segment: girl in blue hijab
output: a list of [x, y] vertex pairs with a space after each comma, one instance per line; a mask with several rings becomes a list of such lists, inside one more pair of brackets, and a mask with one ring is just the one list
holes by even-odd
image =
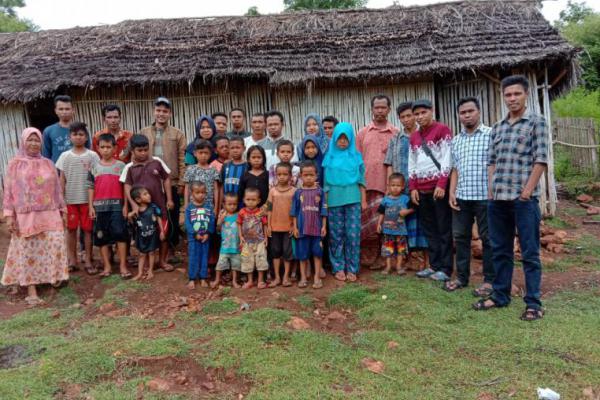
[[317, 169], [317, 177], [319, 186], [323, 187], [324, 183], [323, 176], [323, 170], [322, 166], [323, 160], [323, 155], [315, 136], [311, 135], [306, 135], [302, 141], [299, 146], [298, 153], [298, 157], [300, 162], [307, 161], [312, 161], [316, 165]]
[[335, 127], [329, 147], [322, 164], [324, 171], [324, 190], [327, 194], [327, 198], [329, 225], [329, 255], [335, 278], [341, 281], [356, 281], [360, 265], [360, 249], [361, 211], [366, 209], [365, 168], [362, 156], [356, 148], [354, 130], [349, 123], [341, 122]]
[[[320, 149], [322, 154], [326, 153], [329, 143], [329, 139], [326, 135], [324, 131], [321, 119], [319, 115], [315, 113], [310, 113], [305, 117], [304, 124], [304, 130], [305, 136], [313, 136]], [[302, 149], [300, 149], [299, 154], [300, 154]]]
[[213, 155], [210, 160], [211, 162], [215, 157], [214, 149], [215, 147], [214, 139], [216, 136], [216, 127], [214, 122], [211, 117], [206, 115], [202, 115], [196, 120], [195, 127], [196, 136], [194, 140], [187, 146], [184, 160], [186, 165], [192, 165], [197, 163], [197, 161], [193, 154], [195, 149], [195, 146], [199, 139], [204, 139], [210, 141], [213, 146]]

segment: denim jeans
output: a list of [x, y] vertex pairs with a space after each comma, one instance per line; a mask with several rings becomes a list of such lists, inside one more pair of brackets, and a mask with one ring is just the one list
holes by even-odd
[[526, 290], [524, 300], [528, 308], [537, 310], [541, 308], [541, 277], [542, 273], [540, 258], [540, 233], [539, 228], [541, 217], [537, 198], [533, 197], [527, 201], [518, 199], [510, 201], [490, 200], [488, 206], [488, 216], [489, 236], [492, 248], [492, 258], [495, 269], [496, 275], [493, 285], [494, 292], [492, 297], [498, 306], [505, 306], [510, 303], [511, 295], [512, 278], [514, 267], [514, 247], [515, 227], [518, 233], [521, 251]]
[[469, 281], [470, 275], [471, 249], [472, 227], [475, 220], [477, 223], [479, 235], [482, 242], [483, 248], [483, 268], [484, 282], [490, 284], [493, 282], [495, 275], [494, 267], [492, 261], [492, 254], [491, 247], [488, 235], [488, 200], [465, 200], [457, 199], [457, 201], [460, 211], [453, 210], [452, 227], [454, 240], [456, 251], [456, 259], [457, 279], [466, 285]]
[[451, 276], [453, 267], [452, 252], [452, 215], [447, 196], [442, 199], [436, 200], [433, 199], [433, 193], [419, 193], [419, 202], [418, 211], [420, 227], [424, 232], [428, 242], [428, 251], [431, 268], [436, 271], [441, 271]]

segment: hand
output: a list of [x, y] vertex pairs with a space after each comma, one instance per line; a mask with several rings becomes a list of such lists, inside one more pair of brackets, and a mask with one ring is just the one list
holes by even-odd
[[218, 217], [217, 224], [220, 225], [223, 223], [226, 216], [226, 212], [225, 210], [221, 210], [218, 214]]
[[268, 245], [268, 237], [265, 237], [264, 244], [266, 248]]
[[525, 188], [521, 191], [520, 199], [524, 201], [529, 201], [531, 197], [532, 193], [531, 191]]
[[68, 215], [66, 211], [62, 213], [61, 214], [63, 225], [66, 229], [68, 222]]
[[95, 209], [92, 205], [92, 207], [89, 207], [89, 215], [90, 219], [96, 219], [96, 214]]
[[15, 219], [11, 216], [9, 216], [6, 221], [7, 223], [8, 228], [8, 232], [11, 234], [16, 234], [18, 233]]
[[266, 229], [266, 237], [271, 237], [272, 235], [272, 231], [271, 227], [268, 226], [264, 229]]
[[380, 223], [378, 223], [377, 226], [377, 233], [379, 233], [379, 235], [382, 231], [382, 227]]
[[415, 205], [419, 205], [420, 198], [419, 197], [419, 193], [417, 189], [411, 191], [411, 200]]
[[327, 231], [326, 226], [322, 226], [321, 231], [321, 237], [325, 237], [327, 233]]
[[179, 221], [178, 219], [179, 226], [183, 226], [185, 223], [185, 214], [180, 214], [179, 217]]
[[178, 186], [177, 188], [177, 192], [180, 196], [184, 194], [184, 188], [186, 187], [182, 186]]
[[128, 218], [128, 213], [129, 215], [127, 207], [123, 207], [122, 210], [123, 219], [124, 218]]
[[455, 193], [451, 193], [453, 192], [449, 193], [449, 204], [451, 208], [457, 211], [460, 211], [460, 207], [458, 205]]
[[361, 211], [365, 211], [367, 209], [368, 205], [366, 200], [361, 200]]
[[172, 200], [167, 200], [167, 201], [166, 205], [168, 210], [172, 210], [174, 208], [174, 204]]
[[137, 217], [139, 214], [139, 207], [138, 205], [134, 203], [133, 207], [132, 205], [132, 210], [129, 214], [128, 218]]
[[203, 234], [205, 235], [201, 235], [200, 241], [203, 243], [205, 242], [209, 239], [209, 235], [207, 234]]
[[165, 241], [166, 237], [165, 233], [163, 232], [162, 232], [159, 234], [159, 238], [161, 242], [164, 241]]
[[299, 230], [296, 228], [294, 228], [293, 231], [293, 235], [296, 239], [299, 238]]
[[445, 190], [441, 188], [437, 187], [436, 187], [433, 194], [433, 198], [436, 200], [443, 199], [445, 195]]

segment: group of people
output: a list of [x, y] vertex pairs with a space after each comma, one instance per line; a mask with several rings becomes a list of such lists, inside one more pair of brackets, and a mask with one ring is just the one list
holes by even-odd
[[[548, 135], [544, 118], [526, 109], [529, 84], [524, 76], [508, 76], [501, 84], [508, 115], [491, 128], [482, 124], [478, 98], [461, 98], [456, 109], [463, 129], [454, 136], [447, 126], [434, 120], [434, 105], [426, 99], [402, 103], [395, 108], [403, 128], [394, 127], [388, 120], [392, 107], [389, 97], [379, 94], [371, 99], [372, 121], [355, 135], [352, 125], [330, 116], [306, 115], [303, 138], [298, 144], [286, 139], [284, 116], [277, 110], [251, 115], [251, 131], [246, 131], [244, 110], [236, 108], [227, 113], [204, 114], [196, 120], [194, 141], [187, 144], [183, 132], [169, 124], [173, 111], [171, 100], [161, 96], [154, 101], [154, 122], [136, 135], [121, 128], [121, 109], [114, 104], [103, 107], [104, 129], [90, 136], [85, 123], [74, 121], [73, 103], [67, 95], [55, 97], [55, 112], [60, 120], [43, 131], [28, 127], [23, 131], [18, 155], [10, 161], [5, 179], [4, 210], [12, 236], [1, 284], [28, 286], [27, 302], [38, 305], [37, 284], [60, 284], [76, 266], [78, 242], [85, 248], [84, 266], [88, 274], [110, 275], [113, 253], [116, 248], [122, 278], [131, 278], [127, 263], [132, 235], [139, 258], [136, 279], [151, 279], [155, 266], [171, 272], [174, 268], [169, 261], [184, 229], [188, 248], [188, 288], [215, 286], [231, 281], [232, 286], [241, 288], [291, 286], [295, 279], [299, 287], [322, 288], [326, 263], [335, 279], [356, 282], [361, 265], [377, 265], [380, 257], [386, 259], [382, 273], [405, 274], [408, 252], [423, 251], [423, 263], [416, 276], [444, 282], [442, 288], [451, 292], [469, 285], [472, 229], [474, 222], [483, 245], [483, 283], [472, 292], [481, 299], [472, 305], [476, 311], [509, 305], [513, 267], [515, 229], [521, 246], [526, 285], [524, 321], [542, 318], [540, 286], [538, 182], [547, 164]], [[92, 260], [92, 244], [100, 248], [102, 271], [98, 271]]]

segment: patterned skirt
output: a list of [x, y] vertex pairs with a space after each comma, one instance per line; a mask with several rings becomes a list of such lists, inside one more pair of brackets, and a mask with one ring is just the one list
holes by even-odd
[[424, 250], [428, 248], [428, 243], [425, 235], [419, 225], [418, 218], [418, 213], [416, 212], [406, 218], [408, 242], [409, 250]]
[[379, 216], [378, 209], [384, 196], [383, 193], [376, 191], [367, 191], [366, 197], [367, 203], [367, 209], [362, 212], [361, 221], [361, 258], [364, 263], [372, 262], [379, 255], [380, 249], [380, 238], [377, 232], [377, 223]]

